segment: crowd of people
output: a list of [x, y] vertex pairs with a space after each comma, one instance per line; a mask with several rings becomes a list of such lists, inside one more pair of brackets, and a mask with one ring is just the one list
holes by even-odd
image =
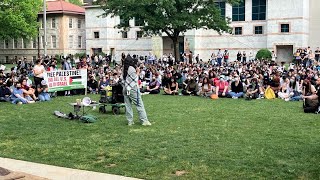
[[[156, 94], [194, 96], [198, 96], [210, 98], [234, 98], [232, 99], [244, 98], [248, 100], [267, 98], [270, 92], [275, 96], [286, 101], [296, 101], [303, 100], [316, 102], [318, 109], [320, 94], [320, 63], [319, 59], [320, 51], [318, 47], [313, 53], [310, 47], [303, 49], [298, 49], [294, 56], [294, 61], [288, 65], [284, 63], [276, 63], [276, 57], [273, 52], [272, 60], [256, 60], [251, 53], [239, 52], [236, 60], [230, 59], [228, 50], [220, 50], [216, 53], [212, 54], [211, 59], [207, 62], [202, 61], [199, 56], [189, 56], [185, 53], [181, 54], [180, 58], [174, 58], [173, 54], [165, 55], [158, 59], [150, 53], [148, 56], [142, 56], [132, 55], [131, 57], [137, 62], [139, 70], [139, 78], [138, 85], [142, 94]], [[12, 72], [5, 74], [0, 69], [0, 95], [1, 101], [9, 101], [16, 104], [21, 104], [32, 103], [38, 101], [48, 101], [53, 94], [48, 92], [47, 82], [43, 81], [43, 73], [46, 71], [80, 69], [88, 69], [88, 92], [97, 94], [115, 84], [121, 81], [123, 70], [123, 64], [124, 60], [128, 55], [122, 54], [120, 63], [113, 63], [110, 57], [95, 55], [81, 58], [78, 63], [74, 63], [73, 57], [66, 57], [61, 63], [58, 69], [58, 62], [53, 58], [45, 58], [37, 60], [34, 65], [23, 60], [18, 62], [17, 66], [10, 71]], [[65, 91], [63, 95], [69, 95], [83, 93], [83, 91]], [[33, 77], [34, 81], [29, 80]]]

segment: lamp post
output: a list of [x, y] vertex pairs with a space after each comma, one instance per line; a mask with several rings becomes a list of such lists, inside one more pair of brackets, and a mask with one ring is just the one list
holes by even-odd
[[43, 0], [43, 13], [44, 11], [43, 16], [43, 20], [44, 28], [43, 26], [44, 30], [44, 39], [43, 41], [44, 45], [43, 43], [44, 49], [44, 56], [48, 55], [47, 54], [47, 31], [46, 16], [46, 0]]

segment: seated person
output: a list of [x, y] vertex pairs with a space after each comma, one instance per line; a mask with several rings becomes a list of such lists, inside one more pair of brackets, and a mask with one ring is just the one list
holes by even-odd
[[93, 77], [90, 73], [89, 78], [89, 79], [87, 83], [88, 89], [89, 92], [93, 94], [99, 93], [98, 92], [98, 83], [96, 79], [95, 81], [94, 75]]
[[225, 77], [222, 75], [221, 75], [218, 81], [215, 82], [216, 88], [216, 95], [218, 95], [218, 97], [227, 97], [228, 95], [228, 90], [229, 84], [226, 80], [225, 82]]
[[28, 79], [24, 78], [20, 80], [21, 84], [21, 89], [23, 90], [24, 96], [25, 97], [30, 96], [34, 101], [38, 100], [35, 94], [35, 88], [29, 87], [27, 84], [27, 80]]
[[179, 86], [175, 78], [173, 77], [171, 77], [170, 83], [167, 83], [167, 85], [164, 89], [165, 94], [172, 95], [178, 95]]
[[233, 97], [231, 98], [236, 99], [242, 97], [244, 95], [243, 90], [243, 85], [241, 81], [240, 82], [240, 77], [237, 75], [234, 76], [234, 80], [231, 84], [231, 89], [229, 93], [229, 97]]
[[109, 77], [107, 76], [103, 76], [100, 81], [99, 84], [99, 92], [104, 91], [102, 90], [106, 90], [105, 89], [109, 84]]
[[185, 89], [183, 91], [182, 89], [182, 94], [185, 95], [193, 95], [197, 96], [198, 94], [199, 89], [198, 87], [198, 83], [196, 81], [195, 77], [191, 77], [191, 78], [188, 82], [188, 84], [187, 84]]
[[247, 90], [245, 96], [247, 100], [255, 99], [259, 98], [259, 94], [260, 94], [259, 90], [259, 86], [258, 83], [257, 78], [253, 78], [251, 81], [250, 85], [249, 85]]
[[277, 94], [281, 88], [280, 82], [280, 78], [279, 74], [275, 74], [270, 82], [270, 88], [275, 92], [273, 93]]
[[49, 94], [48, 91], [48, 86], [46, 81], [44, 80], [43, 80], [40, 82], [42, 83], [37, 86], [37, 90], [39, 94], [38, 96], [41, 102], [42, 101], [50, 101], [50, 99], [51, 99]]
[[13, 90], [12, 94], [11, 95], [11, 102], [14, 104], [23, 104], [34, 103], [34, 101], [29, 97], [31, 96], [27, 96], [26, 99], [23, 94], [24, 94], [22, 89], [21, 87], [21, 83], [19, 82], [17, 82], [14, 89]]
[[204, 77], [202, 81], [202, 86], [200, 91], [200, 95], [204, 97], [210, 97], [212, 93], [212, 87], [208, 77]]
[[319, 115], [320, 111], [320, 76], [318, 79], [317, 77], [316, 84], [316, 90], [317, 90], [315, 94], [310, 95], [306, 96], [304, 95], [301, 97], [305, 100], [308, 100], [306, 99], [313, 101], [319, 101], [317, 103], [318, 108], [315, 108], [317, 114], [318, 113]]
[[0, 79], [0, 102], [8, 102], [10, 101], [10, 97], [11, 93], [12, 93], [10, 89], [5, 82], [4, 83], [2, 79]]
[[150, 80], [148, 87], [147, 85], [146, 92], [147, 92], [151, 94], [159, 94], [160, 92], [160, 83], [157, 81], [155, 76], [153, 74], [151, 81]]

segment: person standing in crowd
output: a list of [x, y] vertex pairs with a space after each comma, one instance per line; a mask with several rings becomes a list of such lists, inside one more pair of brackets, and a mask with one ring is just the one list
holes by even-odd
[[40, 59], [39, 58], [36, 62], [36, 64], [33, 69], [34, 78], [34, 82], [36, 87], [41, 84], [41, 81], [44, 80], [43, 78], [45, 70], [44, 66], [40, 63], [42, 63]]
[[[67, 57], [67, 58], [63, 65], [63, 70], [72, 70], [71, 60], [70, 57]], [[66, 91], [65, 92], [65, 96], [70, 96], [71, 95], [70, 90]]]
[[243, 65], [244, 64], [246, 64], [247, 60], [247, 56], [245, 51], [243, 51], [242, 58]]
[[318, 62], [319, 62], [320, 58], [320, 50], [318, 46], [317, 49], [315, 51], [315, 61]]
[[239, 62], [243, 62], [241, 61], [242, 57], [241, 51], [238, 51], [237, 56], [237, 61]]
[[227, 49], [226, 49], [223, 56], [225, 64], [227, 65], [228, 63], [229, 57], [229, 53]]
[[138, 83], [139, 68], [135, 67], [137, 66], [134, 62], [134, 60], [130, 57], [132, 56], [125, 57], [123, 72], [122, 76], [123, 80], [123, 91], [124, 99], [126, 110], [126, 117], [128, 121], [128, 125], [130, 126], [134, 124], [133, 116], [132, 103], [137, 106], [136, 107], [139, 115], [139, 118], [143, 126], [150, 126], [151, 124], [148, 119], [147, 116], [141, 96], [141, 94], [139, 90]]
[[222, 49], [219, 49], [217, 55], [217, 61], [219, 62], [217, 62], [220, 67], [222, 63], [223, 54], [221, 50]]
[[272, 59], [271, 60], [275, 62], [277, 60], [277, 56], [275, 52], [276, 51], [272, 51]]

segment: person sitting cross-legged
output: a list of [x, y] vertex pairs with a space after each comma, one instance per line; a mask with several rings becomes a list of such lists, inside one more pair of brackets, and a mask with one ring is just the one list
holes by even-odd
[[146, 89], [146, 93], [147, 92], [151, 94], [159, 94], [160, 92], [160, 85], [161, 85], [158, 80], [157, 81], [155, 76], [152, 76], [152, 79]]
[[243, 97], [244, 93], [243, 92], [243, 85], [238, 75], [236, 75], [234, 76], [234, 80], [231, 84], [231, 91], [229, 93], [229, 97], [234, 98], [232, 99], [237, 99], [241, 97]]
[[257, 78], [253, 78], [251, 81], [250, 85], [248, 87], [247, 91], [245, 95], [246, 100], [257, 99], [259, 96], [259, 86], [257, 80]]
[[227, 97], [228, 95], [228, 91], [229, 83], [225, 80], [225, 76], [221, 75], [218, 81], [215, 82], [216, 90], [216, 95], [220, 97]]
[[4, 83], [2, 79], [0, 79], [0, 102], [8, 102], [10, 101], [10, 97], [11, 93], [12, 93], [10, 89], [5, 82]]
[[212, 87], [208, 77], [204, 77], [202, 81], [202, 86], [200, 91], [200, 95], [204, 97], [210, 97], [212, 93]]
[[170, 81], [164, 89], [165, 94], [172, 95], [178, 95], [179, 86], [175, 78], [173, 77], [171, 77]]
[[11, 102], [14, 104], [25, 104], [34, 103], [34, 101], [29, 97], [31, 96], [24, 97], [23, 89], [21, 87], [21, 83], [19, 82], [17, 82], [14, 89], [13, 90], [11, 97]]
[[186, 89], [182, 90], [182, 94], [185, 95], [193, 95], [197, 96], [198, 94], [198, 89], [199, 91], [198, 84], [199, 83], [197, 83], [195, 78], [194, 77], [190, 77], [192, 78], [188, 81], [188, 83], [185, 88]]
[[48, 91], [48, 86], [46, 81], [44, 80], [42, 80], [41, 82], [41, 86], [40, 83], [37, 88], [37, 90], [39, 93], [38, 98], [39, 96], [40, 101], [50, 101], [50, 99], [51, 99], [49, 94]]

